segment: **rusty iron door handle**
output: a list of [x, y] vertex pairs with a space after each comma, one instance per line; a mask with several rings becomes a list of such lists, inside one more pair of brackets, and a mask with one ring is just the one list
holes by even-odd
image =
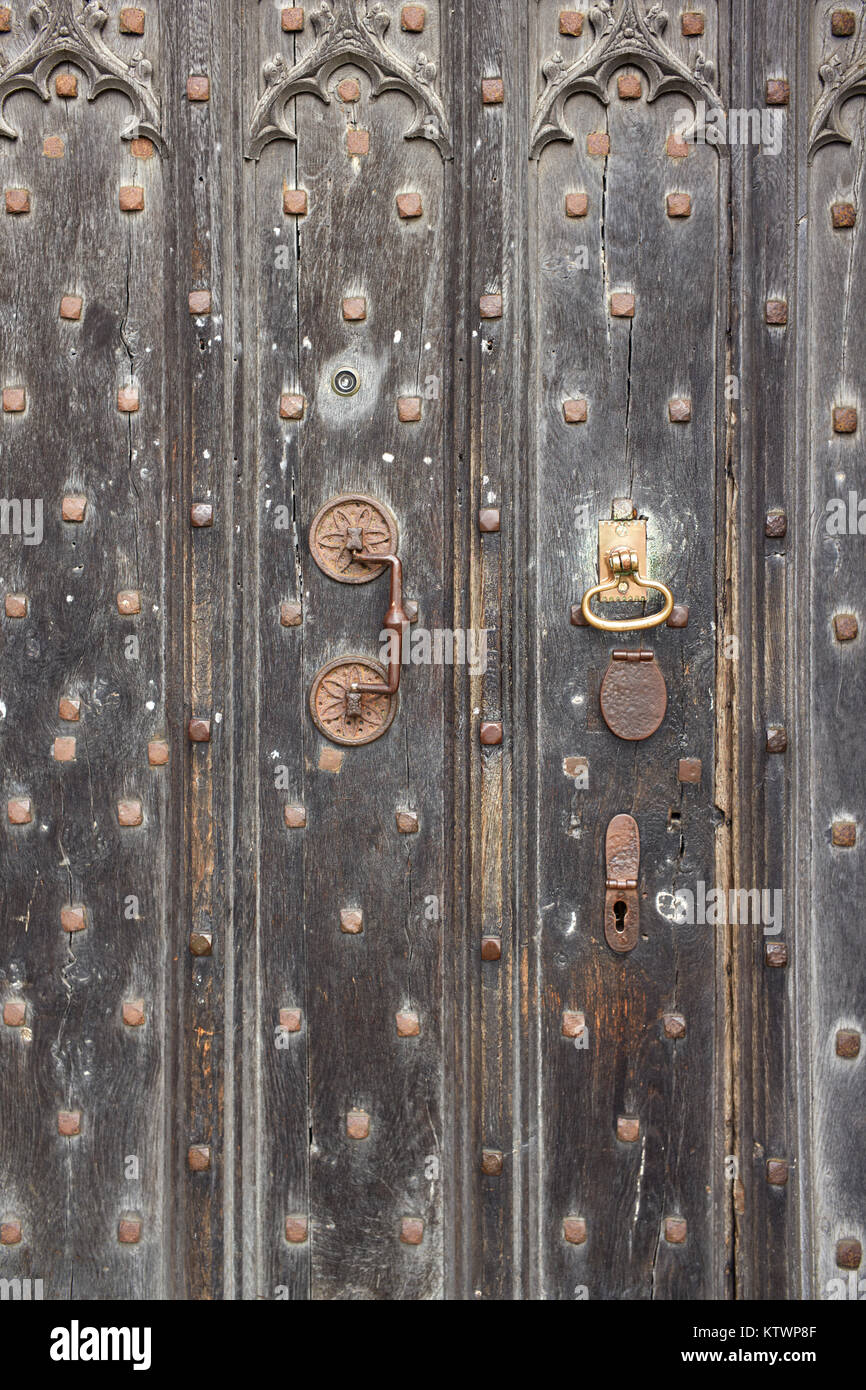
[[389, 604], [382, 625], [391, 635], [387, 682], [352, 683], [349, 689], [349, 695], [372, 694], [395, 695], [400, 685], [403, 632], [410, 619], [403, 607], [402, 594], [402, 563], [396, 555], [371, 554], [361, 550], [353, 550], [354, 557], [357, 561], [388, 565], [390, 572]]

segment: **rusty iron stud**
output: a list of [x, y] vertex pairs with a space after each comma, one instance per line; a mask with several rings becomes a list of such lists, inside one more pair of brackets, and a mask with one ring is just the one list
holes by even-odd
[[307, 1216], [300, 1214], [292, 1214], [285, 1217], [284, 1229], [286, 1241], [291, 1244], [304, 1244], [308, 1238], [308, 1229], [309, 1225]]
[[281, 1008], [279, 1011], [279, 1026], [288, 1033], [297, 1033], [301, 1031], [302, 1019], [302, 1011], [297, 1008]]
[[482, 79], [481, 88], [482, 102], [487, 105], [500, 104], [504, 101], [504, 85], [502, 77], [491, 77]]
[[501, 1176], [503, 1169], [503, 1155], [501, 1151], [491, 1149], [483, 1148], [481, 1156], [481, 1171], [484, 1175], [491, 1176]]
[[672, 219], [691, 217], [691, 195], [683, 193], [667, 194], [666, 205], [667, 216]]
[[169, 760], [169, 746], [166, 740], [160, 739], [156, 739], [148, 742], [147, 749], [148, 757], [148, 761], [151, 766], [163, 766], [167, 764]]
[[369, 154], [370, 140], [369, 131], [361, 129], [351, 128], [347, 131], [347, 151], [350, 156], [363, 156]]
[[18, 1000], [9, 1000], [4, 1004], [3, 1011], [3, 1021], [6, 1026], [13, 1027], [18, 1027], [23, 1025], [26, 1020], [26, 1005], [24, 1001]]
[[633, 318], [635, 311], [635, 297], [633, 293], [627, 292], [615, 292], [610, 295], [610, 312], [612, 317]]
[[117, 802], [117, 817], [119, 825], [124, 827], [141, 826], [143, 819], [143, 811], [141, 801], [134, 799], [124, 799]]
[[139, 591], [124, 591], [117, 592], [116, 601], [118, 612], [121, 616], [132, 616], [141, 613], [141, 599]]
[[583, 614], [581, 604], [572, 604], [570, 611], [570, 620], [572, 625], [577, 626], [589, 626]]
[[666, 1217], [664, 1223], [664, 1237], [667, 1243], [672, 1244], [682, 1244], [686, 1241], [687, 1227], [687, 1223], [685, 1219], [680, 1217]]
[[207, 102], [210, 97], [210, 85], [209, 76], [202, 74], [190, 74], [187, 80], [186, 88], [187, 98], [190, 102]]
[[302, 30], [304, 26], [304, 9], [300, 7], [291, 6], [293, 7], [284, 7], [281, 12], [281, 25], [283, 32], [297, 32]]
[[668, 403], [669, 419], [671, 423], [687, 423], [691, 421], [691, 400], [686, 398], [671, 398]]
[[211, 722], [209, 718], [193, 717], [188, 721], [188, 737], [191, 742], [205, 743], [210, 741], [211, 735]]
[[127, 1216], [119, 1220], [118, 1227], [118, 1242], [125, 1244], [138, 1244], [141, 1238], [142, 1228], [141, 1218], [134, 1216]]
[[0, 9], [0, 33], [7, 33], [11, 31], [12, 23], [12, 11], [10, 7], [3, 5]]
[[620, 1116], [617, 1118], [616, 1129], [617, 1139], [625, 1143], [633, 1143], [638, 1140], [640, 1133], [640, 1123], [639, 1118], [632, 1116]]
[[703, 12], [687, 11], [682, 13], [681, 18], [681, 29], [683, 36], [690, 37], [702, 36], [704, 33], [705, 22]]
[[674, 1040], [680, 1040], [686, 1036], [686, 1020], [682, 1014], [670, 1012], [663, 1015], [663, 1030], [666, 1038]]
[[43, 155], [48, 158], [62, 158], [65, 154], [65, 145], [63, 139], [58, 136], [47, 136], [43, 142]]
[[574, 218], [581, 218], [587, 216], [589, 204], [588, 194], [585, 192], [572, 192], [565, 195], [565, 212], [567, 217]]
[[191, 954], [198, 957], [212, 955], [213, 940], [211, 931], [202, 930], [195, 930], [190, 933], [189, 942], [189, 947]]
[[689, 618], [689, 610], [688, 606], [684, 605], [675, 604], [667, 621], [666, 626], [673, 628], [683, 628], [687, 627]]
[[213, 522], [213, 507], [211, 503], [198, 502], [192, 504], [190, 508], [190, 523], [193, 528], [203, 528], [212, 526]]
[[122, 1020], [125, 1025], [129, 1027], [139, 1027], [143, 1025], [145, 1021], [145, 1004], [143, 999], [137, 999], [124, 1001], [122, 1005]]
[[397, 398], [397, 410], [398, 420], [402, 423], [416, 422], [421, 420], [422, 412], [421, 397], [405, 396]]
[[283, 627], [291, 627], [300, 626], [302, 622], [302, 605], [296, 601], [282, 601], [280, 607], [280, 622]]
[[64, 1137], [71, 1137], [79, 1135], [81, 1131], [81, 1111], [60, 1110], [57, 1117], [57, 1125], [58, 1133]]
[[365, 1110], [355, 1108], [349, 1111], [346, 1116], [346, 1131], [347, 1137], [357, 1140], [363, 1140], [369, 1137], [370, 1129], [370, 1116]]
[[569, 1038], [577, 1038], [583, 1035], [586, 1025], [584, 1013], [580, 1011], [566, 1010], [562, 1014], [561, 1028], [562, 1036]]
[[782, 941], [765, 941], [764, 957], [765, 965], [769, 968], [783, 968], [787, 966], [788, 961], [787, 944]]
[[628, 74], [623, 74], [618, 77], [617, 86], [618, 96], [620, 100], [637, 100], [641, 98], [642, 94], [642, 85], [639, 77], [635, 74]]
[[766, 1179], [768, 1184], [774, 1186], [783, 1186], [787, 1185], [789, 1176], [789, 1167], [786, 1160], [772, 1158], [767, 1160], [766, 1165]]
[[149, 139], [142, 137], [130, 141], [130, 150], [133, 156], [137, 158], [146, 159], [153, 157], [155, 151], [153, 143]]
[[564, 36], [580, 37], [583, 32], [584, 15], [581, 11], [567, 10], [559, 12], [559, 33]]
[[496, 533], [500, 531], [500, 509], [496, 508], [481, 508], [478, 514], [478, 523], [479, 531], [485, 534]]
[[490, 935], [486, 935], [481, 937], [481, 957], [483, 961], [498, 961], [501, 957], [501, 937]]
[[356, 102], [360, 99], [361, 93], [360, 83], [354, 78], [349, 77], [342, 80], [337, 84], [336, 91], [338, 98], [343, 102], [347, 104], [351, 104]]
[[284, 806], [284, 821], [287, 828], [300, 829], [306, 827], [306, 809], [303, 805], [295, 804], [290, 805], [288, 804]]
[[856, 16], [854, 12], [849, 10], [837, 10], [832, 13], [831, 20], [831, 32], [834, 37], [850, 37], [854, 35], [856, 30]]
[[136, 185], [124, 185], [119, 188], [119, 206], [121, 211], [128, 212], [136, 212], [144, 210], [144, 188]]
[[403, 1217], [401, 1221], [400, 1234], [400, 1239], [402, 1243], [413, 1246], [418, 1246], [423, 1242], [424, 1226], [423, 1219], [416, 1217]]
[[62, 521], [72, 523], [82, 523], [85, 519], [87, 504], [87, 498], [82, 495], [70, 495], [63, 496], [61, 511]]
[[398, 832], [402, 834], [413, 834], [418, 832], [419, 828], [419, 818], [417, 812], [409, 810], [397, 810], [395, 813], [395, 821]]
[[836, 1263], [839, 1268], [854, 1270], [859, 1269], [862, 1261], [862, 1246], [859, 1240], [852, 1238], [845, 1238], [838, 1241], [836, 1245]]
[[209, 1146], [202, 1144], [195, 1144], [190, 1146], [188, 1150], [187, 1161], [189, 1170], [193, 1172], [200, 1172], [209, 1170], [211, 1165], [211, 1154]]
[[853, 228], [856, 223], [856, 209], [853, 203], [847, 202], [839, 202], [832, 205], [831, 212], [832, 224], [835, 229], [846, 229]]
[[764, 529], [766, 537], [773, 539], [780, 539], [785, 537], [787, 533], [787, 516], [785, 510], [778, 508], [773, 508], [766, 513]]
[[503, 302], [502, 295], [498, 293], [489, 293], [480, 297], [479, 306], [480, 317], [484, 319], [496, 319], [502, 317], [503, 307]]
[[857, 833], [856, 823], [851, 821], [837, 821], [832, 824], [832, 843], [835, 847], [846, 848], [852, 848], [856, 845]]
[[145, 12], [140, 8], [125, 7], [120, 10], [118, 23], [119, 27], [119, 32], [123, 34], [140, 36], [144, 34], [145, 28]]
[[689, 152], [689, 148], [688, 144], [679, 133], [673, 132], [668, 135], [666, 143], [666, 152], [669, 157], [674, 158], [686, 158]]
[[787, 301], [780, 299], [768, 299], [765, 305], [765, 319], [768, 325], [785, 326], [788, 321], [788, 306]]
[[2, 396], [2, 403], [4, 412], [9, 413], [20, 413], [25, 410], [26, 402], [26, 396], [24, 388], [18, 387], [8, 387], [3, 389]]
[[608, 156], [610, 153], [610, 137], [606, 132], [596, 131], [588, 133], [587, 140], [587, 151], [590, 156]]
[[483, 746], [497, 746], [502, 743], [503, 733], [502, 723], [497, 721], [482, 721], [480, 728], [480, 741]]
[[857, 431], [857, 410], [853, 407], [834, 407], [832, 414], [833, 432], [841, 434], [850, 434]]
[[22, 1229], [20, 1221], [17, 1218], [11, 1217], [0, 1222], [0, 1244], [7, 1246], [20, 1244], [22, 1238]]
[[367, 302], [364, 296], [350, 296], [342, 299], [342, 314], [345, 321], [350, 322], [364, 321], [367, 316]]
[[363, 931], [363, 914], [362, 910], [356, 909], [341, 909], [340, 914], [340, 928], [343, 933], [348, 934], [361, 934]]
[[298, 217], [307, 215], [308, 209], [308, 195], [306, 190], [294, 188], [290, 188], [284, 183], [283, 190], [283, 211], [285, 215]]
[[7, 214], [17, 215], [28, 214], [31, 210], [29, 189], [21, 188], [7, 188], [5, 192], [5, 207]]
[[72, 934], [84, 930], [87, 926], [87, 910], [82, 904], [70, 904], [61, 907], [60, 920], [62, 930], [68, 934]]
[[397, 1035], [402, 1038], [419, 1036], [421, 1032], [419, 1014], [413, 1010], [401, 1010], [396, 1013], [395, 1018]]
[[700, 784], [702, 773], [702, 763], [700, 759], [694, 758], [685, 758], [678, 761], [677, 777], [679, 782], [693, 784]]
[[306, 400], [302, 394], [284, 393], [280, 397], [279, 412], [280, 418], [290, 420], [301, 420], [304, 415]]
[[61, 297], [59, 308], [59, 317], [66, 320], [73, 321], [77, 321], [81, 319], [83, 304], [83, 300], [81, 296], [72, 294], [66, 294]]
[[766, 734], [766, 752], [773, 754], [779, 754], [784, 753], [787, 749], [787, 736], [785, 728], [780, 725], [773, 725], [768, 727]]
[[839, 1029], [835, 1037], [835, 1051], [837, 1056], [846, 1060], [854, 1060], [859, 1056], [861, 1043], [861, 1036], [859, 1031], [854, 1029]]
[[857, 638], [859, 630], [858, 620], [856, 615], [848, 613], [835, 614], [833, 620], [836, 639], [841, 642], [851, 641]]
[[426, 18], [426, 10], [424, 6], [416, 4], [403, 5], [401, 12], [401, 28], [405, 31], [411, 33], [419, 33], [423, 31]]
[[140, 406], [140, 398], [138, 386], [133, 385], [120, 387], [117, 392], [117, 410], [123, 413], [134, 413], [138, 411]]
[[587, 1239], [587, 1224], [585, 1218], [573, 1216], [563, 1219], [563, 1235], [566, 1242], [575, 1245], [583, 1245]]
[[189, 292], [188, 297], [188, 305], [189, 313], [194, 316], [205, 316], [210, 314], [212, 309], [212, 297], [210, 289], [202, 289]]
[[766, 84], [766, 105], [771, 106], [781, 106], [788, 105], [790, 100], [790, 83], [784, 79], [769, 79]]
[[401, 219], [411, 219], [421, 217], [423, 211], [421, 195], [416, 192], [408, 192], [396, 195], [396, 203], [398, 214]]
[[53, 743], [53, 758], [59, 762], [71, 762], [76, 760], [76, 738], [67, 736], [56, 737]]
[[10, 824], [15, 825], [31, 824], [33, 819], [31, 798], [17, 797], [10, 799], [7, 803], [7, 818]]
[[585, 399], [579, 398], [568, 399], [563, 402], [563, 416], [566, 424], [574, 424], [586, 422], [588, 417], [588, 403]]

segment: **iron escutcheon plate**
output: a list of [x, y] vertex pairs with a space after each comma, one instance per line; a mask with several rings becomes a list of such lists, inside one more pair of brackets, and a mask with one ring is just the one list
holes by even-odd
[[658, 729], [666, 713], [667, 695], [665, 681], [651, 651], [638, 650], [634, 651], [614, 651], [601, 685], [600, 700], [602, 714], [608, 727], [617, 737], [629, 741], [638, 741], [648, 738]]
[[604, 926], [606, 942], [616, 953], [627, 953], [636, 947], [639, 931], [639, 904], [637, 887], [640, 853], [639, 827], [633, 817], [627, 814], [617, 814], [608, 824], [605, 843], [606, 883]]
[[309, 702], [311, 715], [319, 731], [331, 741], [344, 746], [358, 746], [375, 741], [388, 730], [396, 714], [398, 697], [371, 693], [360, 693], [355, 700], [356, 709], [350, 708], [349, 692], [352, 684], [382, 682], [387, 680], [387, 673], [380, 663], [368, 657], [350, 655], [330, 661], [317, 672], [312, 685]]
[[356, 560], [348, 544], [351, 530], [361, 539], [361, 547], [366, 553], [397, 554], [398, 532], [396, 520], [384, 504], [369, 496], [358, 493], [340, 495], [323, 504], [313, 519], [309, 533], [310, 551], [319, 568], [330, 577], [344, 583], [366, 583], [379, 576], [386, 567]]

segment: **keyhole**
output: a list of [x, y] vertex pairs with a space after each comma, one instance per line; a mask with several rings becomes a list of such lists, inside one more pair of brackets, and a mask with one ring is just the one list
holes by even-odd
[[620, 900], [614, 903], [613, 908], [615, 919], [614, 926], [616, 931], [620, 933], [624, 932], [625, 928], [625, 920], [627, 913], [627, 905], [624, 901]]

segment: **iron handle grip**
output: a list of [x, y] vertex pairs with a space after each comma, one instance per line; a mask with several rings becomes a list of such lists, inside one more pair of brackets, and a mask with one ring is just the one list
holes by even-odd
[[390, 696], [396, 694], [399, 688], [402, 667], [401, 658], [403, 632], [410, 619], [403, 607], [402, 592], [403, 577], [402, 562], [397, 556], [368, 553], [362, 550], [354, 552], [355, 558], [361, 561], [387, 565], [390, 570], [389, 604], [382, 625], [391, 635], [387, 682], [353, 683], [350, 688], [353, 693], [383, 694]]

